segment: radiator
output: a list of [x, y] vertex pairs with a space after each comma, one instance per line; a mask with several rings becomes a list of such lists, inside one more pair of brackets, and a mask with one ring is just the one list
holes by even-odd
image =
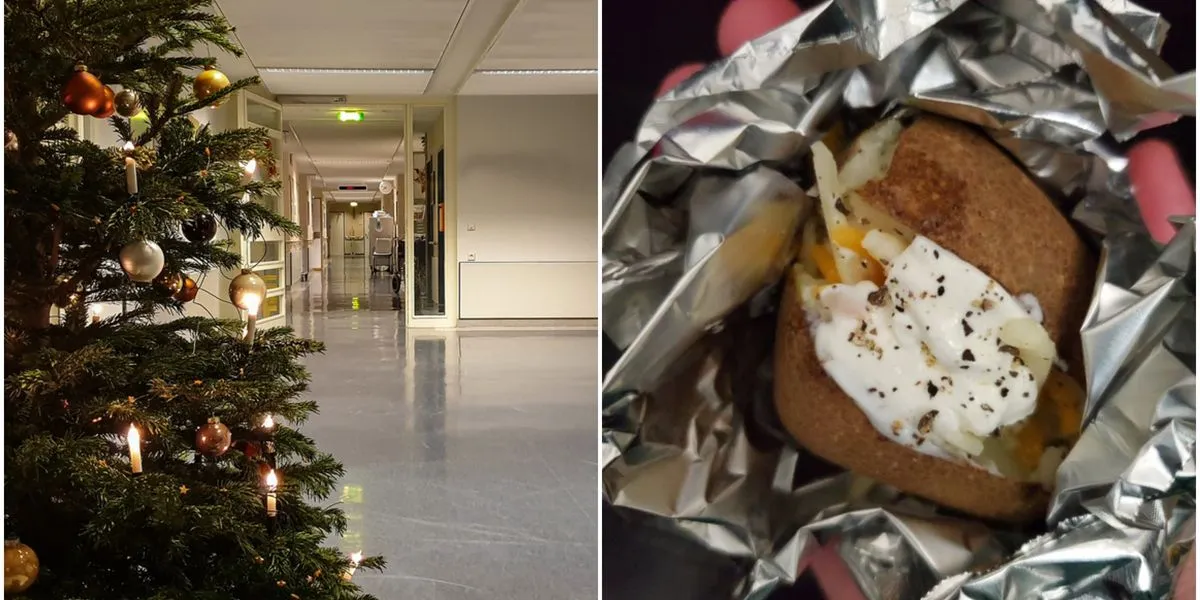
[[459, 262], [459, 291], [460, 319], [598, 319], [598, 274], [596, 261], [582, 262]]

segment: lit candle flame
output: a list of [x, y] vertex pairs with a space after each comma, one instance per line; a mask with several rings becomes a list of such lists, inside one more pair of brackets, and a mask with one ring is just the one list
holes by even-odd
[[262, 299], [258, 294], [248, 293], [243, 296], [242, 304], [244, 305], [244, 309], [250, 314], [257, 315], [260, 305], [261, 307]]
[[266, 476], [266, 484], [269, 489], [273, 491], [275, 490], [278, 484], [278, 479], [274, 469], [271, 469]]
[[127, 152], [132, 151], [136, 148], [135, 147], [134, 145], [130, 140], [123, 145], [122, 150]]
[[363, 557], [362, 552], [360, 551], [356, 551], [350, 555], [350, 559], [352, 563], [355, 567], [359, 566]]
[[262, 425], [263, 429], [272, 429], [275, 424], [272, 415], [268, 414], [264, 419]]
[[257, 168], [256, 159], [252, 158], [247, 161], [243, 161], [241, 164], [246, 174], [253, 174]]
[[140, 444], [140, 434], [134, 425], [131, 425], [127, 435], [128, 442], [131, 447]]
[[98, 305], [92, 305], [89, 310], [92, 316], [96, 316], [97, 317], [101, 315], [102, 311], [102, 307]]

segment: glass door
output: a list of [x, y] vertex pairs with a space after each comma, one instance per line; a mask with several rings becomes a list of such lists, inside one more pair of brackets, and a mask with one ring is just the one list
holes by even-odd
[[457, 322], [457, 288], [454, 243], [452, 184], [449, 169], [451, 164], [448, 132], [449, 110], [443, 105], [415, 105], [406, 112], [404, 197], [405, 201], [405, 305], [406, 327], [452, 328]]

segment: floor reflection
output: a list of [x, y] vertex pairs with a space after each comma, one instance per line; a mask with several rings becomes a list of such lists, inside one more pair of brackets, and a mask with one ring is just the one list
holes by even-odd
[[356, 311], [395, 311], [400, 309], [399, 294], [393, 293], [393, 276], [386, 272], [371, 272], [367, 258], [360, 257], [333, 257], [328, 261], [323, 270], [310, 272], [309, 281], [299, 291], [292, 291], [293, 302], [290, 308], [295, 313], [345, 310]]
[[596, 331], [456, 331], [404, 330], [402, 313], [392, 310], [388, 276], [370, 278], [364, 259], [345, 259], [294, 290], [290, 321], [299, 332], [325, 341], [327, 353], [307, 360], [313, 375], [310, 396], [320, 403], [321, 413], [303, 426], [305, 431], [346, 464], [340, 497], [350, 519], [350, 530], [338, 544], [348, 553], [357, 550], [386, 555], [391, 567], [381, 575], [360, 572], [355, 579], [379, 598], [444, 599], [475, 598], [573, 599], [596, 598]]

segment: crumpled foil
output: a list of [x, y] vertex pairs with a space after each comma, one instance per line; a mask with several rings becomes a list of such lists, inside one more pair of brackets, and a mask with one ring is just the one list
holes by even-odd
[[[1194, 73], [1176, 74], [1157, 56], [1169, 27], [1158, 15], [1123, 0], [830, 0], [704, 70], [653, 104], [636, 137], [609, 165], [603, 183], [603, 330], [624, 353], [604, 378], [603, 481], [605, 502], [748, 566], [735, 597], [761, 599], [795, 580], [817, 547], [834, 547], [869, 600], [922, 599], [1167, 597], [1173, 570], [1195, 538], [1195, 225], [1192, 217], [1176, 219], [1178, 234], [1165, 248], [1151, 241], [1132, 200], [1124, 159], [1112, 143], [1195, 112]], [[965, 518], [849, 473], [835, 473], [786, 439], [771, 405], [771, 354], [779, 280], [790, 259], [792, 240], [814, 207], [802, 184], [809, 147], [836, 122], [870, 122], [905, 106], [979, 125], [1053, 192], [1082, 229], [1094, 234], [1101, 260], [1094, 296], [1082, 330], [1088, 391], [1082, 436], [1059, 469], [1053, 502], [1042, 532], [1009, 530]]]

